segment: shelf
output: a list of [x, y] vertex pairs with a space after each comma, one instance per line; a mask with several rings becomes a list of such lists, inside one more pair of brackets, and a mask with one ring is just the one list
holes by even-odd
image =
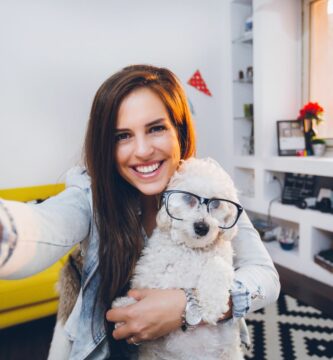
[[244, 120], [253, 121], [253, 117], [247, 117], [241, 116], [238, 116], [234, 117], [234, 120]]
[[234, 4], [238, 4], [252, 6], [252, 0], [233, 0], [232, 3]]
[[247, 169], [254, 169], [257, 162], [254, 156], [249, 155], [246, 155], [242, 156], [235, 156], [233, 161], [234, 167], [239, 167]]
[[333, 286], [333, 278], [332, 273], [315, 263], [312, 257], [305, 266], [298, 253], [298, 249], [297, 247], [291, 250], [283, 250], [280, 246], [277, 241], [271, 241], [273, 242], [264, 243], [265, 246], [272, 258], [274, 262], [280, 265], [285, 267], [290, 268], [294, 271], [318, 280], [329, 285], [329, 286]]
[[[325, 231], [333, 232], [333, 214], [323, 213], [317, 210], [305, 209], [300, 209], [293, 205], [286, 205], [281, 203], [277, 201], [272, 203], [270, 213], [273, 218], [299, 223], [303, 222], [309, 225], [319, 229]], [[269, 203], [268, 201], [260, 201], [256, 198], [252, 198], [248, 196], [240, 195], [240, 200], [245, 209], [247, 210], [267, 216], [268, 211]]]
[[[296, 246], [290, 250], [284, 250], [277, 241], [264, 243], [274, 262], [299, 273], [327, 284], [333, 287], [333, 274], [314, 262], [314, 257], [319, 251], [333, 247], [333, 215], [310, 209], [301, 209], [293, 205], [287, 205], [279, 202], [286, 172], [323, 177], [323, 187], [331, 188], [333, 183], [333, 148], [327, 150], [324, 157], [315, 157], [277, 156], [276, 145], [276, 118], [284, 118], [284, 113], [295, 113], [295, 102], [290, 102], [290, 95], [297, 93], [299, 85], [298, 67], [289, 71], [271, 72], [266, 70], [271, 68], [272, 60], [277, 64], [288, 57], [289, 61], [298, 49], [298, 42], [290, 43], [289, 39], [283, 36], [285, 24], [275, 24], [273, 28], [269, 26], [277, 10], [271, 5], [267, 6], [273, 13], [261, 12], [252, 0], [230, 0], [231, 22], [230, 42], [232, 47], [231, 55], [230, 82], [232, 90], [232, 117], [228, 119], [232, 134], [231, 155], [228, 159], [233, 179], [238, 190], [239, 200], [250, 217], [266, 220], [269, 214], [272, 221], [277, 226], [275, 235], [281, 239], [295, 238]], [[276, 31], [275, 26], [281, 36], [274, 38], [279, 54], [279, 59], [265, 52], [266, 45], [269, 45], [269, 40]], [[268, 32], [246, 32], [246, 21], [250, 21], [251, 15], [254, 20], [254, 24], [267, 25]], [[279, 9], [277, 13], [287, 15], [288, 11], [296, 12], [296, 5], [288, 1], [283, 11]], [[244, 104], [253, 104], [255, 111], [250, 118], [244, 116]], [[277, 97], [282, 104], [276, 116], [270, 116], [275, 104]], [[269, 92], [261, 92], [261, 83], [271, 84]], [[256, 77], [246, 77], [246, 70], [251, 66]], [[289, 33], [294, 36], [297, 32], [294, 24], [287, 27]], [[290, 90], [280, 92], [286, 88]], [[253, 85], [259, 83], [258, 87]]]
[[248, 84], [252, 85], [253, 84], [253, 80], [241, 80], [237, 79], [232, 81], [235, 83], [242, 84]]
[[232, 41], [235, 44], [252, 44], [253, 40], [253, 36], [252, 31], [251, 32], [247, 32], [245, 33], [241, 36], [237, 38]]
[[274, 202], [271, 207], [271, 216], [286, 220], [296, 221], [305, 220], [306, 222], [324, 230], [333, 231], [333, 215], [331, 214], [323, 213], [317, 210], [305, 209], [300, 209], [293, 205], [286, 205], [279, 202]]
[[324, 157], [320, 158], [312, 157], [271, 157], [264, 159], [264, 167], [266, 170], [284, 172], [299, 173], [311, 175], [325, 176], [329, 177], [333, 177], [333, 158]]
[[275, 262], [283, 266], [283, 265], [289, 267], [291, 266], [289, 265], [293, 263], [299, 261], [298, 248], [297, 246], [295, 247], [291, 250], [283, 250], [280, 245], [277, 241], [272, 241], [270, 242], [264, 242], [264, 244], [266, 248], [270, 254], [274, 262]]

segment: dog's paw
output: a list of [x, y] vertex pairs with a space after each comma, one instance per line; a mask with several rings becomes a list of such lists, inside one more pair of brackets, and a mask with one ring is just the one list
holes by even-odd
[[216, 324], [223, 314], [228, 311], [229, 307], [230, 290], [234, 275], [234, 271], [231, 265], [226, 262], [222, 257], [212, 257], [207, 262], [205, 267], [202, 272], [197, 285], [198, 298], [202, 309], [203, 320], [210, 324]]
[[137, 302], [134, 298], [130, 297], [118, 297], [120, 298], [116, 298], [112, 303], [112, 308], [116, 308], [123, 307], [134, 304]]

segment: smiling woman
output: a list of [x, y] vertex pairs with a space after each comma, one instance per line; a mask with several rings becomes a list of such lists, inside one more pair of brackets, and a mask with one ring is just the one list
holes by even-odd
[[[0, 265], [4, 257], [9, 260], [0, 269], [0, 277], [16, 278], [38, 271], [59, 259], [74, 245], [80, 243], [83, 260], [82, 278], [79, 282], [80, 293], [71, 297], [73, 307], [68, 319], [58, 319], [49, 357], [50, 360], [85, 359], [97, 360], [106, 359], [127, 359], [136, 354], [131, 345], [159, 338], [180, 328], [188, 316], [190, 302], [199, 300], [187, 295], [196, 292], [192, 289], [173, 288], [133, 289], [128, 292], [130, 280], [142, 250], [156, 226], [156, 217], [161, 196], [178, 167], [181, 159], [187, 159], [195, 155], [195, 141], [193, 124], [185, 93], [176, 76], [168, 69], [147, 65], [133, 65], [120, 70], [104, 82], [98, 90], [93, 102], [85, 140], [85, 168], [74, 168], [68, 173], [65, 191], [39, 205], [29, 205], [17, 202], [0, 201], [0, 247], [6, 244], [6, 239], [13, 239], [15, 245], [0, 253]], [[229, 310], [221, 314], [221, 319], [230, 317], [241, 318], [249, 311], [253, 311], [275, 300], [279, 292], [278, 276], [272, 262], [259, 237], [246, 215], [239, 206], [237, 215], [239, 231], [235, 240], [235, 283], [227, 292]], [[109, 310], [114, 298], [127, 294], [138, 302], [127, 307]], [[204, 201], [212, 212], [225, 205], [225, 201], [219, 203], [199, 197], [200, 201]], [[242, 335], [243, 342], [247, 342], [247, 332]], [[201, 227], [198, 231], [202, 234], [207, 230]], [[115, 323], [123, 324], [115, 329]]]

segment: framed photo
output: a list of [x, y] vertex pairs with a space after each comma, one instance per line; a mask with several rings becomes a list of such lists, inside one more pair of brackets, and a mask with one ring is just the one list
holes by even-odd
[[303, 122], [298, 120], [281, 120], [277, 122], [277, 132], [278, 148], [278, 152], [279, 156], [294, 156], [302, 154], [306, 148], [304, 135]]

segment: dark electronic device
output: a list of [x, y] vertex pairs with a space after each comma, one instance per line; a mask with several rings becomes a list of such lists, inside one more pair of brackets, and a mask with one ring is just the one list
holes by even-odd
[[322, 198], [321, 201], [316, 203], [316, 209], [320, 210], [322, 212], [326, 213], [330, 213], [332, 209], [332, 204], [330, 199], [328, 198]]
[[313, 197], [315, 190], [316, 186], [317, 176], [300, 174], [290, 173], [285, 174], [284, 186], [282, 194], [282, 204], [288, 204], [299, 205], [302, 201], [302, 200], [306, 198]]

